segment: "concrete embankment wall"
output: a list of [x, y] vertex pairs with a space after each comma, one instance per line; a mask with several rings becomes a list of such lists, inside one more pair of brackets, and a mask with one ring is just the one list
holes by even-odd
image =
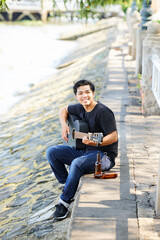
[[62, 143], [61, 134], [61, 129], [59, 121], [59, 111], [62, 106], [75, 102], [72, 90], [73, 82], [85, 78], [95, 83], [97, 92], [96, 98], [98, 101], [100, 94], [106, 69], [106, 65], [109, 48], [114, 39], [116, 32], [115, 21], [113, 26], [92, 34], [82, 37], [77, 40], [77, 49], [65, 60], [73, 62], [66, 67], [62, 66], [55, 75], [35, 86], [31, 90], [18, 104], [16, 104], [0, 123], [0, 164], [1, 168], [0, 183], [0, 206], [1, 216], [0, 239], [36, 239], [40, 238], [51, 239], [66, 239], [68, 226], [70, 219], [69, 217], [62, 222], [53, 222], [52, 218], [54, 207], [61, 192], [61, 186], [51, 174], [51, 170], [45, 156], [46, 150], [49, 146]]

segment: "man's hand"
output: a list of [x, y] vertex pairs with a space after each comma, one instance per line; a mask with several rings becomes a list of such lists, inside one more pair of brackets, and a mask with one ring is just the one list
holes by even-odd
[[68, 125], [67, 124], [63, 124], [62, 127], [62, 137], [67, 143], [68, 141], [68, 134], [70, 134], [70, 130]]
[[87, 137], [84, 137], [82, 141], [82, 143], [86, 144], [87, 145], [93, 146], [97, 146], [97, 143], [94, 142], [89, 140]]
[[67, 143], [68, 141], [68, 134], [70, 134], [70, 130], [68, 124], [67, 125], [67, 120], [68, 112], [67, 107], [63, 107], [60, 111], [59, 116], [62, 128], [62, 137]]
[[[101, 142], [100, 146], [106, 146], [112, 144], [118, 140], [118, 136], [117, 131], [115, 131], [109, 134], [104, 137], [102, 143]], [[84, 137], [82, 141], [84, 144], [92, 146], [97, 146], [97, 143], [94, 142], [89, 140], [87, 137]]]

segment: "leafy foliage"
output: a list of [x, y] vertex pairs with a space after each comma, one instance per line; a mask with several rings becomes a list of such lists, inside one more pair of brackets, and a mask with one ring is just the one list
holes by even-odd
[[6, 1], [7, 0], [0, 0], [0, 11], [5, 11], [3, 10], [8, 9], [8, 7]]
[[[127, 9], [127, 8], [131, 6], [131, 3], [135, 0], [76, 0], [78, 8], [80, 9], [80, 13], [82, 17], [86, 17], [87, 18], [89, 13], [90, 13], [94, 14], [95, 12], [94, 10], [98, 8], [98, 7], [105, 8], [106, 5], [113, 4], [120, 4], [122, 7], [122, 9], [125, 13]], [[141, 9], [143, 0], [136, 0], [137, 5], [139, 10]], [[74, 0], [62, 0], [64, 1], [64, 5], [66, 5], [67, 2], [71, 2]], [[55, 6], [57, 0], [53, 0]]]
[[[98, 7], [102, 7], [102, 8], [109, 4], [121, 4], [123, 10], [126, 12], [126, 10], [131, 4], [133, 0], [76, 0], [77, 4], [78, 8], [79, 7], [81, 15], [87, 18], [88, 14], [90, 13], [94, 14], [94, 9], [96, 9]], [[3, 11], [7, 8], [8, 9], [7, 5], [6, 0], [0, 0], [0, 10]], [[58, 0], [53, 0], [53, 8], [57, 6], [57, 4]], [[64, 4], [66, 7], [67, 9], [66, 3], [68, 2], [72, 2], [72, 0], [63, 0]], [[142, 3], [144, 1], [142, 0], [136, 0], [137, 4], [138, 5]], [[42, 1], [44, 0], [40, 0]]]
[[138, 73], [138, 79], [142, 80], [142, 74]]

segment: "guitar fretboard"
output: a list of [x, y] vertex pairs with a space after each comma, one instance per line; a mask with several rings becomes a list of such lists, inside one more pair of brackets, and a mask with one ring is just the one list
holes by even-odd
[[86, 137], [90, 136], [86, 133], [75, 131], [74, 132], [74, 138], [79, 139], [83, 139], [86, 135]]

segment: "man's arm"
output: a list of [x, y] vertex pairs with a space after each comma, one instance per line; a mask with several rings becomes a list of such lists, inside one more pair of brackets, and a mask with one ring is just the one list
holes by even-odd
[[62, 137], [67, 143], [68, 141], [67, 135], [70, 134], [70, 130], [68, 125], [67, 122], [68, 112], [67, 107], [64, 107], [60, 110], [59, 117], [62, 128]]
[[[115, 131], [109, 134], [104, 137], [102, 143], [101, 142], [100, 146], [105, 146], [115, 143], [113, 142], [117, 142], [118, 138], [118, 136], [117, 131]], [[97, 144], [95, 142], [91, 141], [86, 137], [84, 137], [82, 142], [87, 145], [93, 146], [97, 146]]]
[[117, 131], [115, 131], [107, 135], [103, 138], [102, 144], [99, 145], [101, 146], [105, 146], [115, 143], [113, 142], [117, 142], [118, 138], [118, 136]]

